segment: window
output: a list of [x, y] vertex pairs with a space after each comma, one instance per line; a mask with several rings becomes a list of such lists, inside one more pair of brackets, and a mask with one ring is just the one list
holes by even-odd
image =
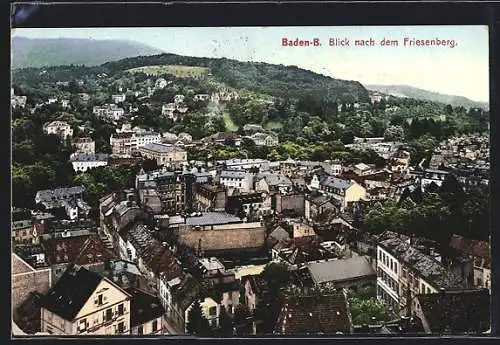
[[211, 307], [209, 310], [209, 315], [211, 316], [215, 316], [217, 312], [217, 308], [215, 307]]
[[103, 303], [103, 295], [101, 294], [99, 294], [97, 300], [97, 305], [102, 305]]
[[78, 329], [79, 333], [81, 333], [85, 331], [86, 331], [86, 319], [83, 319], [79, 321], [78, 325]]
[[121, 322], [119, 324], [118, 322], [118, 327], [117, 329], [118, 333], [123, 333], [125, 329], [124, 324], [125, 323]]
[[112, 309], [110, 308], [106, 310], [105, 317], [105, 321], [110, 321], [112, 318]]
[[124, 306], [123, 304], [119, 304], [118, 307], [118, 315], [120, 315], [120, 316], [124, 314]]
[[152, 332], [156, 332], [158, 329], [158, 321], [156, 320], [155, 319], [152, 323]]
[[144, 326], [140, 325], [138, 327], [138, 335], [143, 335], [143, 327]]

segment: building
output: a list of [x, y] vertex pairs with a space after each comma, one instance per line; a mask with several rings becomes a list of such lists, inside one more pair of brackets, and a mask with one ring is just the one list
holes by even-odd
[[126, 99], [126, 95], [124, 94], [115, 94], [117, 95], [112, 95], [111, 97], [114, 103], [117, 104], [125, 101]]
[[376, 289], [377, 275], [370, 262], [365, 256], [356, 256], [348, 259], [336, 259], [319, 262], [312, 262], [307, 265], [310, 275], [314, 284], [332, 283], [337, 288], [345, 288], [355, 292], [361, 292], [371, 288]]
[[21, 244], [34, 244], [38, 242], [38, 238], [43, 232], [43, 225], [35, 223], [30, 219], [21, 220], [13, 221], [11, 230], [12, 232], [12, 242], [14, 245]]
[[449, 172], [448, 171], [432, 169], [426, 169], [423, 174], [421, 178], [421, 186], [422, 190], [424, 190], [432, 183], [433, 183], [440, 188], [443, 182], [449, 174]]
[[156, 160], [158, 165], [177, 167], [181, 167], [187, 163], [187, 152], [179, 147], [173, 145], [157, 143], [148, 143], [138, 148], [138, 150], [144, 158]]
[[46, 210], [64, 209], [67, 215], [71, 219], [77, 219], [81, 215], [87, 214], [90, 210], [89, 206], [82, 200], [85, 189], [83, 186], [73, 186], [75, 187], [59, 188], [51, 190], [42, 190], [37, 192], [35, 196], [35, 203], [43, 205]]
[[313, 196], [312, 195], [305, 198], [305, 216], [307, 220], [314, 220], [318, 217], [328, 213], [338, 213], [340, 208], [340, 203], [332, 201], [329, 197], [323, 195], [319, 195]]
[[141, 205], [147, 206], [150, 211], [155, 214], [165, 214], [174, 215], [184, 211], [189, 203], [190, 193], [190, 185], [186, 175], [173, 172], [164, 172], [164, 173], [153, 175], [154, 174], [141, 175], [148, 179], [140, 182], [141, 176], [137, 176], [137, 192]]
[[420, 294], [415, 297], [415, 307], [414, 314], [421, 322], [425, 332], [428, 334], [436, 334], [440, 335], [447, 334], [483, 334], [491, 328], [490, 311], [490, 292], [486, 289], [473, 290], [445, 291], [433, 294]]
[[220, 178], [219, 183], [229, 188], [232, 188], [247, 192], [253, 190], [253, 175], [244, 171], [238, 170], [223, 170], [220, 174]]
[[195, 209], [202, 212], [213, 211], [223, 211], [226, 209], [226, 205], [227, 195], [226, 190], [223, 185], [203, 184], [199, 184], [196, 186], [196, 190], [194, 198], [194, 205]]
[[275, 211], [278, 213], [291, 213], [295, 214], [299, 216], [305, 216], [305, 195], [301, 193], [286, 194], [284, 195], [277, 193], [275, 196]]
[[279, 143], [278, 138], [277, 136], [273, 134], [261, 133], [256, 133], [247, 138], [253, 140], [256, 146], [262, 146], [273, 147], [278, 145]]
[[63, 139], [70, 138], [73, 134], [73, 130], [69, 124], [63, 121], [54, 121], [49, 123], [48, 123], [43, 126], [43, 129], [46, 134], [53, 134], [57, 135]]
[[137, 132], [131, 132], [122, 132], [111, 135], [110, 140], [110, 145], [112, 149], [113, 154], [131, 155], [132, 153], [137, 152], [139, 148], [147, 144], [156, 143], [161, 143], [161, 135], [158, 133], [145, 131]]
[[135, 288], [130, 288], [125, 291], [130, 295], [130, 304], [131, 308], [130, 315], [130, 335], [159, 335], [163, 334], [163, 315], [165, 311], [158, 297], [142, 290]]
[[44, 294], [49, 290], [52, 285], [52, 273], [51, 268], [47, 265], [33, 265], [28, 263], [16, 253], [12, 253], [11, 256], [12, 260], [11, 265], [12, 269], [11, 273], [12, 277], [11, 298], [12, 306], [13, 310], [22, 304], [29, 296], [33, 292]]
[[348, 206], [349, 204], [358, 202], [366, 199], [366, 190], [362, 186], [357, 183], [353, 181], [349, 181], [341, 179], [331, 176], [327, 176], [320, 181], [320, 190], [324, 193], [339, 201], [341, 206], [341, 210]]
[[131, 295], [106, 278], [79, 266], [73, 266], [68, 269], [41, 300], [41, 331], [56, 335], [107, 335], [130, 334], [130, 317], [131, 307], [130, 303]]
[[258, 193], [240, 194], [227, 197], [226, 206], [226, 212], [237, 215], [242, 217], [249, 218], [255, 220], [259, 219], [264, 216], [268, 215], [272, 213], [271, 202], [271, 198], [268, 193], [262, 192], [264, 193]]
[[317, 297], [313, 296], [302, 296], [285, 299], [282, 307], [273, 334], [302, 336], [309, 335], [348, 335], [353, 333], [353, 329], [352, 320], [349, 307], [347, 300], [347, 295], [344, 290], [334, 294]]
[[11, 89], [11, 106], [14, 108], [20, 107], [21, 108], [25, 108], [27, 99], [27, 96], [18, 96], [14, 94], [14, 89]]
[[85, 153], [90, 154], [94, 154], [95, 152], [95, 141], [88, 137], [84, 137], [82, 138], [74, 138], [73, 141], [73, 146], [77, 152]]
[[125, 110], [123, 108], [119, 107], [115, 104], [106, 104], [102, 106], [94, 106], [93, 110], [93, 114], [94, 114], [99, 117], [107, 119], [113, 121], [117, 121], [121, 119], [124, 115], [125, 114]]
[[102, 166], [107, 166], [108, 164], [109, 154], [81, 153], [76, 153], [71, 156], [70, 161], [72, 165], [75, 172], [85, 172], [90, 169]]
[[472, 263], [465, 262], [461, 264], [444, 266], [441, 261], [443, 260], [437, 252], [427, 246], [417, 246], [409, 237], [387, 232], [380, 236], [377, 248], [377, 294], [378, 298], [385, 301], [393, 310], [408, 314], [415, 307], [412, 303], [412, 298], [418, 294], [436, 293], [442, 290], [465, 288], [469, 287], [473, 276]]
[[489, 242], [470, 239], [454, 234], [450, 240], [450, 246], [455, 249], [469, 256], [473, 260], [474, 270], [474, 286], [478, 288], [484, 288], [491, 289], [491, 250]]

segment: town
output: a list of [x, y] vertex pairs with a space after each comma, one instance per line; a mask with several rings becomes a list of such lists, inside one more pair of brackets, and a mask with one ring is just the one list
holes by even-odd
[[[372, 91], [366, 99], [329, 104], [337, 123], [298, 113], [282, 126], [268, 126], [266, 121], [249, 121], [254, 114], [275, 105], [278, 113], [292, 107], [284, 101], [215, 83], [212, 71], [185, 67], [159, 75], [132, 67], [122, 78], [101, 71], [82, 76], [77, 65], [72, 70], [42, 69], [15, 80], [11, 94], [13, 117], [12, 295], [14, 335], [195, 335], [200, 337], [265, 335], [448, 334], [484, 334], [490, 331], [491, 254], [489, 240], [489, 127], [451, 128], [450, 118], [483, 118], [483, 110], [443, 107], [446, 120], [417, 117], [408, 122], [405, 113], [428, 105]], [[30, 79], [42, 82], [53, 95], [42, 97]], [[375, 114], [392, 119], [390, 125], [377, 131]], [[340, 139], [333, 139], [335, 130], [342, 134]]]

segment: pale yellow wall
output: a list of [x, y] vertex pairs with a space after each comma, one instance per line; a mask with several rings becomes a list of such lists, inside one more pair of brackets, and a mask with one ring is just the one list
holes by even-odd
[[348, 188], [345, 193], [345, 203], [350, 202], [356, 202], [366, 197], [366, 192], [365, 188], [364, 188], [358, 184], [354, 184]]
[[[105, 279], [103, 279], [87, 302], [86, 302], [77, 315], [74, 320], [65, 320], [43, 308], [42, 311], [42, 332], [47, 331], [47, 326], [52, 329], [53, 334], [97, 334], [101, 335], [108, 334], [115, 334], [115, 326], [123, 321], [125, 333], [130, 333], [130, 303], [128, 295]], [[108, 308], [112, 310], [114, 314], [111, 321], [104, 324], [104, 319], [105, 313]], [[78, 329], [79, 322], [85, 319], [87, 327], [85, 332], [80, 333]], [[99, 294], [103, 294], [103, 305], [96, 305], [95, 302]], [[118, 316], [118, 307], [121, 303], [124, 307], [124, 315]]]

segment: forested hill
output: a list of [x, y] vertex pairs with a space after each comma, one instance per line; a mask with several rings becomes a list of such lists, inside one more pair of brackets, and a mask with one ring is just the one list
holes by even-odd
[[232, 87], [239, 89], [245, 89], [267, 94], [278, 97], [301, 98], [307, 96], [329, 102], [350, 102], [359, 101], [364, 102], [368, 101], [368, 91], [359, 82], [342, 80], [332, 78], [293, 66], [288, 66], [257, 62], [244, 62], [222, 58], [204, 58], [183, 56], [172, 54], [163, 54], [159, 55], [134, 57], [106, 63], [101, 66], [111, 73], [144, 66], [161, 65], [179, 65], [207, 67], [212, 75], [218, 80]]
[[30, 39], [22, 37], [14, 37], [12, 40], [12, 68], [41, 67], [65, 65], [83, 65], [90, 66], [99, 65], [106, 62], [134, 56], [145, 55], [151, 55], [161, 53], [161, 51], [139, 43], [120, 40], [108, 40], [74, 39], [63, 38], [53, 39]]
[[405, 85], [364, 85], [367, 89], [401, 97], [405, 97], [442, 103], [445, 104], [449, 104], [455, 107], [462, 106], [468, 108], [482, 108], [487, 110], [489, 107], [487, 103], [483, 102], [476, 102], [465, 97], [452, 95], [448, 95], [421, 89]]

